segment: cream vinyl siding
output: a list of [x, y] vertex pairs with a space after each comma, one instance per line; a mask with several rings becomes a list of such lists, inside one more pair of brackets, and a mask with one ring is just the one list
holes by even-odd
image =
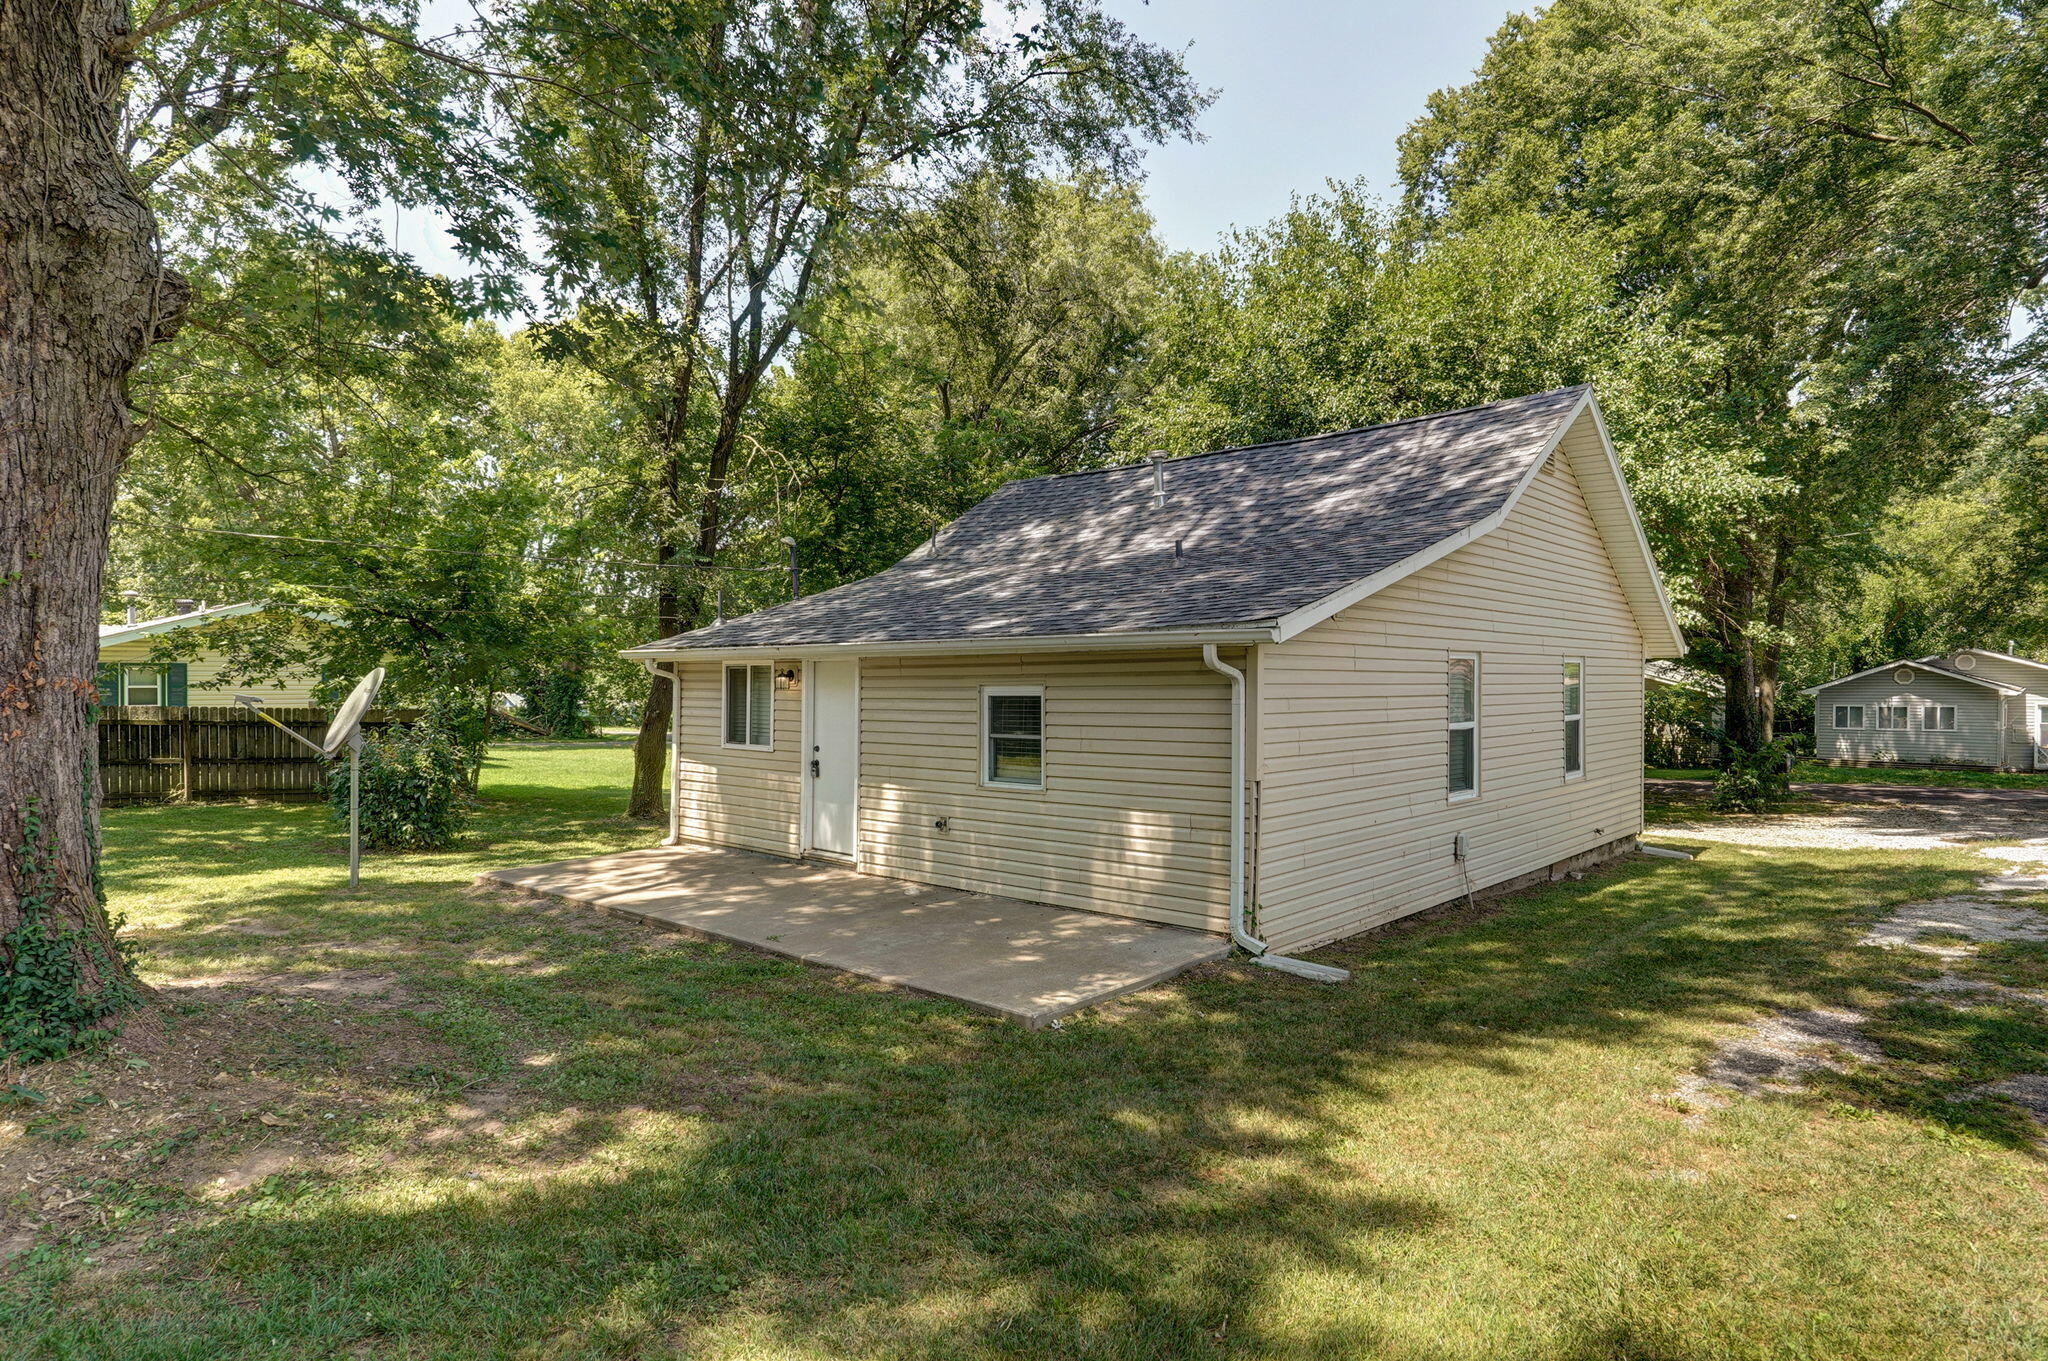
[[[675, 752], [680, 835], [685, 840], [751, 849], [789, 857], [799, 854], [802, 722], [800, 689], [774, 686], [772, 747], [765, 750], [722, 746], [724, 665], [715, 661], [681, 663], [681, 725]], [[799, 666], [795, 662], [777, 661], [772, 668], [778, 672]]]
[[[260, 695], [268, 707], [304, 707], [313, 705], [312, 689], [318, 678], [306, 672], [289, 673], [276, 683], [256, 685], [233, 683], [220, 679], [225, 664], [219, 655], [202, 649], [178, 654], [187, 666], [188, 706], [231, 705], [235, 694]], [[102, 663], [122, 665], [150, 665], [154, 647], [164, 640], [153, 636], [101, 648], [97, 659]]]
[[[1927, 670], [1903, 666], [1822, 689], [1814, 696], [1816, 753], [1821, 759], [1859, 763], [1955, 764], [1993, 767], [2006, 762], [2000, 705], [2013, 703], [1998, 692]], [[1923, 709], [1930, 706], [1953, 706], [1957, 717], [1955, 730], [1925, 730]], [[1878, 706], [1904, 704], [1908, 709], [1908, 726], [1903, 729], [1881, 729], [1876, 726]], [[1832, 726], [1836, 705], [1862, 705], [1864, 712], [1864, 727], [1837, 729]], [[1913, 679], [1902, 684], [1893, 677], [1898, 670], [1911, 670]]]
[[[1228, 684], [1191, 651], [987, 655], [964, 658], [867, 658], [861, 662], [860, 870], [874, 874], [1211, 930], [1226, 927], [1228, 891]], [[990, 788], [980, 777], [983, 687], [1043, 686], [1044, 788]]]
[[[1344, 936], [1532, 871], [1641, 830], [1642, 637], [1576, 482], [1561, 460], [1553, 457], [1501, 528], [1289, 641], [1258, 648], [1260, 822], [1254, 891], [1259, 932], [1277, 948], [1300, 948]], [[1446, 658], [1457, 653], [1479, 655], [1479, 796], [1452, 802], [1447, 793]], [[1566, 658], [1584, 662], [1584, 775], [1567, 781], [1564, 773], [1560, 673]], [[1453, 836], [1462, 830], [1470, 843], [1464, 867], [1452, 858]]]

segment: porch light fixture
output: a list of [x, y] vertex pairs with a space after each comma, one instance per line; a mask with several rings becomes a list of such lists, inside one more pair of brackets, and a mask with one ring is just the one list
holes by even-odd
[[775, 677], [775, 683], [778, 689], [791, 690], [798, 688], [800, 681], [799, 672], [794, 668], [787, 668], [776, 672]]

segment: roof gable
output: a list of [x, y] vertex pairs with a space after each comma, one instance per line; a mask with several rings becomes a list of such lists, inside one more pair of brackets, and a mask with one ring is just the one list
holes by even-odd
[[1570, 436], [1569, 458], [1655, 655], [1674, 655], [1684, 649], [1589, 389], [1579, 386], [1373, 427], [1165, 461], [1165, 505], [1155, 505], [1155, 469], [1143, 464], [1014, 482], [995, 491], [915, 553], [874, 577], [630, 651], [629, 655], [764, 648], [942, 645], [957, 648], [1029, 640], [1159, 637], [1201, 630], [1238, 629], [1284, 638], [1499, 526], [1543, 463]]
[[1902, 668], [1922, 672], [1941, 679], [1964, 682], [2006, 694], [2022, 693], [2024, 688], [1960, 669], [1946, 660], [1944, 654], [1935, 654], [1927, 657], [1895, 660], [1804, 689], [1800, 693], [1811, 696], [1830, 688]]

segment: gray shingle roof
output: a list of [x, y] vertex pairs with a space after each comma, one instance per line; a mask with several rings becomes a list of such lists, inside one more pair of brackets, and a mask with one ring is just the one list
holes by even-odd
[[872, 577], [646, 646], [650, 650], [1020, 638], [1233, 627], [1267, 623], [1406, 559], [1500, 510], [1585, 393], [1574, 387], [1366, 428], [1192, 456], [1166, 462], [1167, 505], [1155, 509], [1153, 471], [1145, 464], [1023, 480], [1001, 487], [939, 534], [934, 552], [920, 551]]
[[1981, 673], [1960, 668], [1941, 653], [1906, 662], [1902, 661], [1891, 665], [1915, 667], [1940, 673], [1971, 681], [2008, 693], [2023, 693], [2023, 687], [2000, 681]]

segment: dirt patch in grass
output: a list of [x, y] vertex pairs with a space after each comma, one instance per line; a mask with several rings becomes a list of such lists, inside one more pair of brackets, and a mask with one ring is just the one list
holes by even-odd
[[1699, 1073], [1684, 1076], [1669, 1098], [1689, 1111], [1688, 1123], [1699, 1123], [1705, 1110], [1727, 1108], [1731, 1095], [1758, 1096], [1798, 1091], [1810, 1076], [1823, 1071], [1846, 1072], [1853, 1063], [1881, 1063], [1884, 1054], [1862, 1032], [1870, 1017], [1861, 1012], [1843, 1008], [1811, 1008], [1768, 1015], [1717, 1047]]
[[2005, 906], [1966, 897], [1953, 897], [1901, 906], [1874, 925], [1858, 942], [1866, 946], [1913, 949], [1952, 960], [1975, 954], [1981, 943], [2048, 940], [2048, 920], [2029, 908]]
[[158, 988], [165, 1007], [127, 1030], [118, 1046], [0, 1077], [21, 1093], [0, 1110], [0, 1264], [42, 1241], [118, 1241], [127, 1223], [148, 1219], [158, 1232], [282, 1174], [303, 1168], [343, 1171], [343, 1136], [360, 1120], [422, 1095], [417, 1073], [453, 1061], [453, 1051], [398, 1010], [403, 994], [392, 975], [343, 971], [239, 980], [171, 980]]

